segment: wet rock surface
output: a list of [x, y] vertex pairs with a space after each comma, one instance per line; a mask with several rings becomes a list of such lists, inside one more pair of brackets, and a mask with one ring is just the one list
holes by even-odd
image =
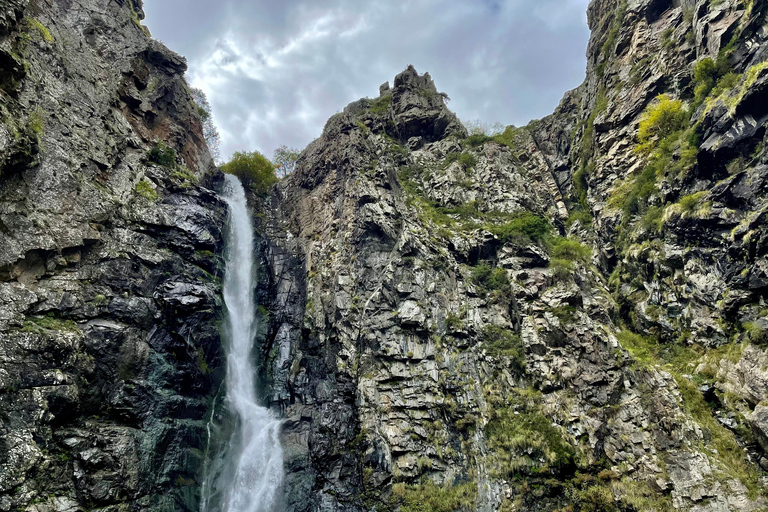
[[[104, 3], [77, 0], [65, 2], [0, 1], [0, 270], [0, 469], [0, 510], [69, 511], [94, 510], [196, 510], [210, 404], [221, 379], [217, 318], [220, 310], [218, 266], [214, 253], [220, 249], [226, 207], [210, 189], [216, 187], [213, 164], [203, 139], [200, 122], [183, 77], [185, 60], [149, 38], [141, 24], [141, 1], [133, 0]], [[149, 151], [161, 142], [173, 151], [175, 161], [162, 166], [153, 163]]]

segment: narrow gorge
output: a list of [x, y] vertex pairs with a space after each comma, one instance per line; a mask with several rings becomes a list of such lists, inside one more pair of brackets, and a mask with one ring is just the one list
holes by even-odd
[[202, 511], [317, 512], [768, 511], [768, 45], [768, 4], [757, 0], [592, 0], [588, 10], [590, 32], [585, 83], [566, 94], [553, 115], [495, 134], [468, 133], [430, 77], [409, 66], [373, 98], [357, 100], [329, 119], [321, 135], [300, 153], [294, 172], [260, 195], [216, 167], [204, 139], [201, 116], [184, 77], [187, 62], [147, 33], [141, 0], [0, 0], [0, 511], [51, 512]]

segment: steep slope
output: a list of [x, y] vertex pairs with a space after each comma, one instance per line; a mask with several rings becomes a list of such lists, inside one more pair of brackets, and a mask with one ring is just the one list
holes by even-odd
[[185, 60], [149, 38], [140, 21], [143, 17], [141, 0], [99, 2], [88, 0], [47, 1], [5, 0], [0, 1], [0, 454], [0, 510], [70, 511], [81, 510], [195, 510], [206, 439], [206, 418], [220, 379], [217, 321], [220, 295], [214, 253], [219, 247], [226, 208], [214, 193], [197, 185], [215, 170], [202, 135], [200, 119], [183, 78]]
[[765, 296], [763, 141], [765, 7], [756, 2], [593, 1], [590, 6], [589, 69], [584, 85], [568, 93], [554, 115], [494, 138], [467, 137], [430, 79], [409, 68], [374, 100], [357, 101], [329, 120], [321, 137], [302, 153], [296, 173], [276, 187], [266, 223], [264, 253], [272, 274], [264, 281], [264, 304], [269, 300], [272, 403], [286, 411], [287, 510], [757, 510], [764, 508], [766, 413]]

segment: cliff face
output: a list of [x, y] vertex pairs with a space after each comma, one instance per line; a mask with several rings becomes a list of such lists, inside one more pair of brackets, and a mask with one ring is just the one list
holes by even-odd
[[225, 208], [216, 195], [200, 185], [214, 168], [202, 135], [200, 120], [183, 77], [185, 60], [149, 38], [140, 21], [143, 17], [141, 0], [99, 2], [88, 0], [47, 1], [5, 0], [0, 1], [0, 454], [0, 510], [70, 511], [81, 510], [195, 510], [206, 440], [206, 418], [220, 379], [217, 325], [220, 295], [214, 253], [220, 247]]
[[[766, 210], [768, 93], [768, 5], [748, 0], [594, 0], [589, 7], [590, 39], [586, 82], [566, 95], [554, 115], [493, 137], [469, 136], [429, 77], [409, 68], [373, 100], [359, 100], [329, 120], [321, 137], [302, 152], [296, 172], [276, 186], [257, 218], [260, 227], [262, 348], [269, 402], [286, 417], [283, 440], [286, 473], [282, 506], [286, 511], [631, 510], [751, 511], [764, 509], [768, 442], [768, 343]], [[215, 173], [184, 78], [185, 61], [146, 35], [140, 0], [101, 3], [90, 0], [0, 0], [0, 454], [0, 510], [56, 511], [197, 510], [211, 412], [221, 380], [217, 261], [226, 209], [214, 192]]]
[[765, 193], [766, 56], [766, 5], [748, 1], [594, 0], [589, 7], [590, 40], [586, 83], [567, 94], [553, 116], [493, 138], [467, 137], [430, 79], [409, 68], [374, 100], [357, 101], [329, 120], [321, 137], [303, 152], [296, 172], [274, 190], [263, 252], [271, 274], [264, 282], [264, 302], [272, 315], [267, 347], [273, 403], [285, 410], [286, 500], [288, 510], [753, 510], [764, 508], [767, 391]]

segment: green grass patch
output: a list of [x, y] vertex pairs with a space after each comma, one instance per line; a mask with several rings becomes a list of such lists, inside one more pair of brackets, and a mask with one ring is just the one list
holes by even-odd
[[458, 153], [459, 152], [454, 152], [447, 155], [443, 164], [444, 169], [448, 167], [455, 162], [458, 162], [462, 169], [465, 171], [472, 168], [476, 165], [477, 161], [475, 157], [471, 154], [466, 152]]
[[516, 369], [522, 371], [525, 367], [525, 353], [521, 337], [507, 329], [493, 325], [488, 325], [483, 328], [481, 339], [486, 350], [490, 355], [499, 356], [503, 356], [511, 358]]
[[536, 242], [541, 242], [547, 239], [553, 228], [549, 221], [529, 212], [516, 213], [509, 221], [497, 226], [490, 226], [489, 230], [500, 239], [504, 243], [519, 241], [524, 242], [528, 240]]
[[539, 402], [540, 398], [535, 393], [527, 395], [516, 390], [508, 404], [498, 403], [491, 410], [491, 418], [485, 428], [485, 436], [487, 441], [490, 475], [496, 478], [513, 479], [520, 476], [533, 475], [560, 474], [573, 470], [576, 457], [575, 451], [566, 438], [563, 430], [553, 425], [552, 421], [542, 413]]
[[393, 95], [389, 94], [382, 97], [376, 99], [372, 101], [369, 110], [372, 114], [379, 116], [387, 114], [390, 108], [392, 101], [392, 96]]
[[136, 184], [134, 189], [135, 193], [151, 201], [157, 201], [158, 195], [155, 189], [151, 186], [150, 182], [146, 179], [142, 179]]
[[77, 332], [80, 332], [75, 321], [62, 319], [51, 314], [47, 316], [27, 318], [22, 328], [22, 332], [41, 334], [43, 334], [48, 331]]
[[506, 270], [500, 267], [493, 268], [488, 263], [483, 263], [473, 268], [472, 273], [472, 279], [473, 283], [480, 287], [482, 291], [493, 292], [497, 292], [504, 295], [511, 295], [511, 285], [507, 276]]
[[476, 509], [477, 493], [477, 484], [473, 482], [468, 482], [452, 486], [439, 486], [427, 478], [423, 483], [416, 485], [407, 485], [403, 483], [399, 483], [392, 486], [392, 506], [400, 506], [400, 512], [468, 512]]

